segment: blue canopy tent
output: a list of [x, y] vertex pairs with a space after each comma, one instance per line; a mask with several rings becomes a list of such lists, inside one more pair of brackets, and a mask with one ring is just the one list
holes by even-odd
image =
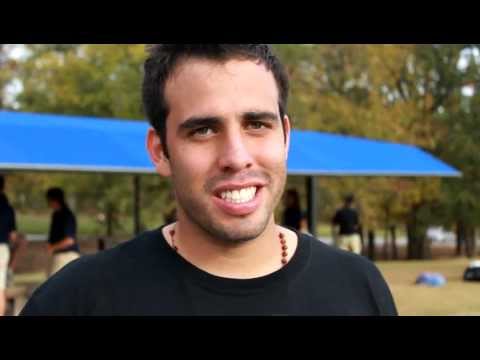
[[415, 146], [334, 134], [310, 131], [304, 131], [294, 130], [291, 139], [291, 146], [288, 162], [288, 174], [293, 175], [305, 175], [307, 191], [307, 209], [309, 230], [312, 234], [316, 235], [316, 215], [315, 176], [404, 176], [460, 177], [461, 173], [428, 153]]
[[[144, 121], [135, 121], [86, 117], [28, 113], [7, 111], [0, 111], [0, 170], [80, 171], [85, 172], [107, 172], [137, 174], [155, 173], [154, 168], [147, 154], [145, 146], [145, 137], [149, 124]], [[311, 230], [315, 235], [315, 209], [314, 176], [461, 176], [461, 173], [428, 153], [414, 146], [311, 131], [293, 130], [287, 167], [289, 175], [307, 175], [308, 210]], [[135, 176], [135, 194], [138, 199], [139, 176]], [[138, 230], [138, 200], [137, 209], [135, 217]]]
[[102, 172], [131, 173], [153, 173], [154, 169], [145, 148], [145, 137], [148, 126], [146, 122], [132, 121], [123, 121], [85, 117], [40, 114], [0, 111], [0, 169]]

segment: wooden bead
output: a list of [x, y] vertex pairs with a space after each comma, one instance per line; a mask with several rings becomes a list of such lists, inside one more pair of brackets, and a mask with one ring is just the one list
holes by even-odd
[[176, 231], [172, 229], [172, 230], [169, 231], [170, 235], [173, 236], [174, 236], [175, 232]]
[[288, 246], [287, 245], [283, 245], [282, 248], [282, 250], [287, 250], [288, 248]]
[[282, 240], [284, 238], [284, 234], [283, 233], [279, 233], [279, 236]]
[[284, 266], [287, 262], [287, 260], [283, 258], [281, 261]]
[[281, 239], [280, 242], [283, 246], [284, 245], [286, 244], [286, 240], [285, 239]]
[[285, 250], [283, 253], [282, 251], [282, 257], [284, 257], [288, 256], [288, 254]]

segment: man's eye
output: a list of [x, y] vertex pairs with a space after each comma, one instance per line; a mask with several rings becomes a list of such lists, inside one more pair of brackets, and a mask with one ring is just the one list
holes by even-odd
[[211, 135], [213, 132], [212, 128], [208, 127], [202, 127], [196, 129], [191, 132], [191, 135], [196, 136], [204, 136]]
[[257, 130], [261, 129], [266, 127], [265, 124], [259, 121], [252, 121], [254, 122], [250, 122], [247, 127], [250, 129]]

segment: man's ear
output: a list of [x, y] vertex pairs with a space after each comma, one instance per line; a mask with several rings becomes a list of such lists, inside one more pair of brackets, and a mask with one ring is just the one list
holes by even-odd
[[163, 149], [163, 145], [159, 136], [155, 130], [151, 126], [148, 130], [146, 142], [147, 148], [150, 158], [153, 163], [155, 167], [157, 172], [162, 176], [169, 177], [171, 174], [170, 161], [165, 155]]
[[291, 127], [290, 120], [288, 116], [286, 115], [285, 114], [283, 120], [283, 125], [285, 141], [285, 157], [286, 161], [288, 159], [288, 155], [290, 143]]

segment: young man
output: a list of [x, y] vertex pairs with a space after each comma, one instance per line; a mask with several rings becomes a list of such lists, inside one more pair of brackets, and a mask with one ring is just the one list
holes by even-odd
[[299, 231], [308, 233], [308, 225], [306, 217], [304, 213], [302, 212], [300, 204], [300, 197], [296, 189], [290, 189], [286, 191], [284, 198], [285, 208], [283, 214], [282, 224], [287, 227], [295, 229]]
[[4, 177], [0, 174], [0, 316], [5, 315], [6, 305], [6, 296], [5, 292], [7, 283], [7, 278], [10, 255], [10, 243], [14, 242], [17, 236], [16, 227], [15, 211], [10, 204], [4, 192], [5, 182]]
[[278, 226], [273, 218], [273, 210], [281, 198], [286, 178], [286, 164], [290, 135], [290, 123], [286, 113], [288, 82], [282, 66], [269, 47], [261, 44], [211, 45], [156, 45], [150, 47], [150, 57], [146, 60], [143, 94], [146, 113], [152, 125], [147, 136], [148, 151], [159, 175], [171, 178], [177, 202], [177, 221], [144, 233], [133, 240], [96, 255], [86, 256], [67, 266], [37, 290], [23, 311], [23, 315], [393, 315], [397, 313], [389, 289], [376, 267], [364, 258], [329, 247], [313, 238]]
[[46, 194], [48, 205], [53, 210], [50, 227], [47, 248], [48, 253], [52, 255], [50, 266], [48, 271], [50, 277], [70, 262], [79, 257], [79, 248], [76, 239], [76, 221], [75, 216], [66, 203], [63, 190], [59, 188], [49, 188]]
[[354, 200], [354, 195], [347, 195], [344, 200], [344, 206], [336, 212], [332, 220], [332, 232], [338, 239], [336, 242], [339, 248], [358, 254], [361, 254], [362, 250], [362, 244], [359, 232], [360, 226], [358, 212], [353, 208]]

